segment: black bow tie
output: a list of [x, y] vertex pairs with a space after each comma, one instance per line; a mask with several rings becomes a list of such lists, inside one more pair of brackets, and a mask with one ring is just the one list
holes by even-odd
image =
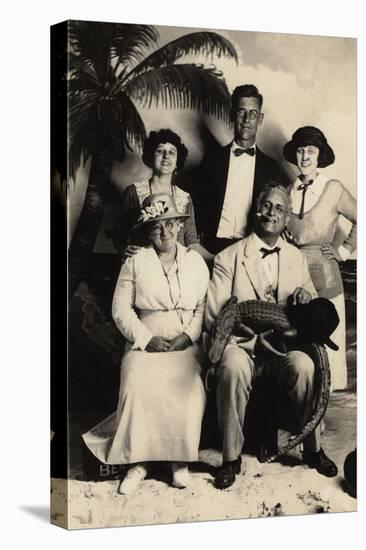
[[274, 253], [278, 253], [280, 251], [280, 247], [276, 247], [271, 249], [268, 249], [263, 247], [259, 249], [262, 253], [262, 258], [264, 258], [269, 255]]
[[251, 147], [251, 148], [244, 149], [240, 148], [237, 148], [233, 150], [233, 154], [236, 156], [240, 156], [244, 153], [248, 154], [250, 156], [254, 156], [256, 153], [255, 147]]

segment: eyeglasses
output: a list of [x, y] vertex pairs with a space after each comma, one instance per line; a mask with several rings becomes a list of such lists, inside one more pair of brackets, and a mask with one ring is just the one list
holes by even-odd
[[155, 234], [161, 233], [163, 230], [171, 231], [175, 225], [176, 221], [175, 219], [169, 219], [171, 220], [167, 220], [164, 222], [156, 224], [153, 224], [151, 228], [150, 233]]
[[248, 110], [242, 109], [240, 109], [235, 112], [235, 114], [236, 118], [241, 119], [247, 118], [250, 120], [257, 120], [259, 116], [259, 112], [256, 110], [255, 109], [247, 111]]

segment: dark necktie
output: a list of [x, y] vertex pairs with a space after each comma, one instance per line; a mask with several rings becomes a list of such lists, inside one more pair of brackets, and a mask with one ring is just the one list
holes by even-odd
[[310, 185], [312, 185], [314, 180], [309, 180], [309, 182], [307, 183], [303, 183], [297, 188], [300, 190], [302, 190], [302, 198], [300, 210], [299, 215], [299, 219], [303, 219], [304, 215], [305, 203], [305, 195], [307, 190]]
[[259, 249], [262, 253], [262, 258], [264, 258], [269, 255], [274, 253], [278, 253], [280, 251], [280, 247], [276, 247], [271, 249], [268, 249], [263, 247]]
[[237, 148], [233, 150], [233, 154], [236, 156], [240, 156], [244, 153], [248, 154], [250, 156], [254, 156], [256, 153], [256, 151], [254, 147], [250, 147], [252, 148], [243, 149], [241, 148]]

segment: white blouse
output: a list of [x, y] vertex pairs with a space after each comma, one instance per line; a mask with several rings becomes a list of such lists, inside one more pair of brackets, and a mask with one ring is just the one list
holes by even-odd
[[182, 326], [181, 331], [187, 334], [194, 343], [199, 339], [201, 332], [209, 278], [209, 271], [202, 257], [195, 250], [188, 250], [177, 242], [177, 254], [176, 261], [166, 275], [157, 254], [152, 246], [142, 248], [133, 256], [127, 259], [121, 269], [114, 294], [112, 306], [112, 315], [117, 326], [125, 338], [132, 343], [132, 349], [144, 350], [150, 339], [154, 336], [146, 325], [140, 320], [141, 312], [147, 311], [176, 312]]
[[[308, 212], [317, 202], [323, 192], [325, 186], [329, 178], [322, 174], [318, 174], [314, 180], [312, 185], [310, 185], [307, 189], [305, 198], [304, 213]], [[303, 193], [303, 191], [300, 187], [304, 184], [298, 177], [292, 186], [291, 193], [292, 209], [293, 213], [297, 214], [300, 212]]]
[[[305, 213], [311, 210], [319, 200], [329, 179], [325, 174], [318, 173], [312, 184], [308, 188], [305, 195], [304, 212]], [[299, 214], [301, 207], [303, 192], [304, 191], [300, 188], [303, 183], [298, 177], [292, 186], [291, 193], [290, 191], [292, 212], [295, 214]], [[340, 245], [337, 250], [344, 262], [351, 256], [351, 251], [342, 245]]]

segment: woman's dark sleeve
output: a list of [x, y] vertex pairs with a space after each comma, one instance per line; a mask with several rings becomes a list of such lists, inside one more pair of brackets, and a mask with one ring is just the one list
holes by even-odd
[[187, 209], [187, 213], [191, 216], [186, 219], [185, 223], [184, 236], [185, 246], [189, 247], [188, 246], [195, 243], [199, 243], [199, 239], [197, 233], [195, 221], [195, 215], [192, 201], [189, 196], [189, 201]]
[[125, 190], [122, 196], [120, 206], [118, 217], [113, 232], [113, 243], [118, 253], [122, 254], [128, 244], [131, 244], [131, 232], [136, 222], [139, 215], [140, 209], [139, 201], [137, 195], [136, 190], [134, 185], [130, 185]]

